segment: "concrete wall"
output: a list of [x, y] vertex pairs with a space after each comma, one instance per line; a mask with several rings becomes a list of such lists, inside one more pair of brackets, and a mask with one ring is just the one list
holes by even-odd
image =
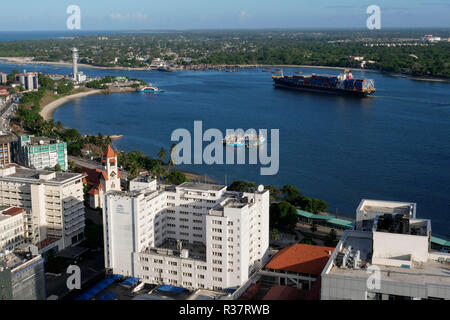
[[428, 259], [428, 237], [426, 236], [409, 235], [383, 232], [373, 232], [373, 259], [375, 259], [374, 264], [376, 264], [376, 258], [394, 258], [411, 254], [414, 261], [426, 262]]

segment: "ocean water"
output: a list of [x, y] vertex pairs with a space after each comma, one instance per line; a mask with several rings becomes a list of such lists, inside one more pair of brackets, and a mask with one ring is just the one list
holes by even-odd
[[[260, 176], [260, 165], [184, 165], [179, 168], [204, 174], [222, 183], [240, 179], [279, 186], [294, 184], [306, 195], [325, 200], [329, 203], [329, 211], [353, 216], [361, 198], [417, 202], [417, 217], [432, 219], [433, 233], [450, 238], [450, 83], [418, 81], [390, 76], [375, 72], [355, 72], [355, 76], [374, 79], [377, 91], [374, 96], [365, 99], [287, 91], [273, 88], [270, 73], [253, 70], [230, 73], [214, 71], [191, 71], [164, 73], [152, 71], [122, 71], [83, 69], [88, 75], [126, 75], [143, 79], [165, 90], [159, 95], [134, 93], [90, 96], [67, 103], [55, 111], [55, 119], [63, 122], [65, 126], [77, 128], [83, 133], [124, 134], [123, 138], [115, 143], [118, 148], [128, 151], [138, 150], [155, 157], [161, 147], [170, 148], [172, 131], [178, 128], [188, 129], [193, 135], [194, 120], [202, 120], [204, 132], [207, 128], [230, 129], [280, 129], [279, 172], [274, 176]], [[70, 69], [44, 66], [17, 66], [0, 64], [0, 72], [17, 68], [56, 73], [70, 73]], [[297, 71], [336, 74], [336, 70], [302, 69], [284, 69], [286, 74]]]

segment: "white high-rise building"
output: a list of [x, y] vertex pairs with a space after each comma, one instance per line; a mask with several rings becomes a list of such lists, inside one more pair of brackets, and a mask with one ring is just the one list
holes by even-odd
[[118, 274], [139, 277], [143, 282], [155, 284], [161, 283], [181, 286], [189, 289], [204, 288], [210, 289], [237, 288], [245, 282], [254, 270], [258, 270], [268, 260], [269, 232], [269, 192], [261, 187], [253, 193], [228, 192], [225, 186], [206, 184], [184, 183], [178, 186], [157, 186], [156, 181], [139, 178], [130, 182], [130, 192], [111, 191], [105, 194], [104, 220], [105, 266]]
[[57, 172], [36, 170], [10, 165], [0, 169], [0, 205], [4, 206], [24, 208], [25, 212], [25, 235], [27, 242], [34, 244], [41, 250], [45, 251], [54, 248], [61, 250], [84, 239], [85, 215], [83, 197], [82, 175], [77, 173]]

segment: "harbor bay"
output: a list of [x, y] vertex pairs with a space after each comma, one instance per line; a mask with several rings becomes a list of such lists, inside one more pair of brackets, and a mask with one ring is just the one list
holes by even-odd
[[[106, 95], [95, 95], [71, 101], [59, 107], [54, 114], [55, 121], [62, 121], [65, 126], [75, 128], [86, 134], [122, 134], [123, 138], [115, 142], [118, 148], [126, 151], [139, 150], [154, 157], [162, 146], [167, 149], [171, 146], [170, 136], [174, 129], [183, 128], [193, 131], [194, 120], [203, 120], [203, 129], [217, 128], [224, 132], [228, 129], [280, 129], [280, 170], [275, 176], [260, 176], [260, 165], [184, 165], [179, 168], [202, 174], [219, 182], [228, 184], [237, 179], [245, 179], [258, 183], [280, 186], [287, 184], [295, 185], [306, 195], [328, 201], [330, 212], [352, 216], [361, 198], [409, 201], [417, 203], [419, 217], [433, 219], [433, 233], [449, 237], [450, 224], [446, 215], [450, 210], [449, 196], [450, 184], [450, 83], [415, 81], [374, 72], [355, 72], [356, 76], [374, 79], [377, 91], [373, 96], [362, 99], [323, 94], [313, 94], [273, 88], [271, 74], [258, 69], [231, 73], [216, 71], [189, 71], [165, 73], [153, 71], [128, 71], [83, 69], [85, 73], [94, 76], [123, 75], [140, 78], [166, 91], [160, 94], [125, 93]], [[54, 73], [71, 73], [69, 68], [47, 66], [24, 66], [1, 64], [0, 71], [7, 72], [15, 68]], [[286, 74], [297, 72], [338, 74], [339, 71], [308, 68], [283, 68]]]

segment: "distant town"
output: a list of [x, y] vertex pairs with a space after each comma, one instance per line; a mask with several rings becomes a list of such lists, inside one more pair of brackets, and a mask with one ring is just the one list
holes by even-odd
[[308, 32], [291, 30], [261, 31], [206, 31], [120, 34], [68, 37], [38, 41], [17, 41], [0, 43], [0, 58], [29, 57], [24, 60], [14, 60], [25, 62], [49, 62], [58, 63], [71, 61], [70, 48], [77, 47], [79, 51], [79, 62], [84, 65], [100, 67], [167, 71], [216, 69], [236, 71], [240, 68], [273, 65], [300, 65], [363, 68], [419, 76], [449, 78], [450, 68], [442, 61], [448, 61], [450, 34], [446, 31], [439, 30], [432, 34], [423, 34], [422, 30], [417, 31], [393, 30], [373, 33], [366, 31], [338, 31]]

